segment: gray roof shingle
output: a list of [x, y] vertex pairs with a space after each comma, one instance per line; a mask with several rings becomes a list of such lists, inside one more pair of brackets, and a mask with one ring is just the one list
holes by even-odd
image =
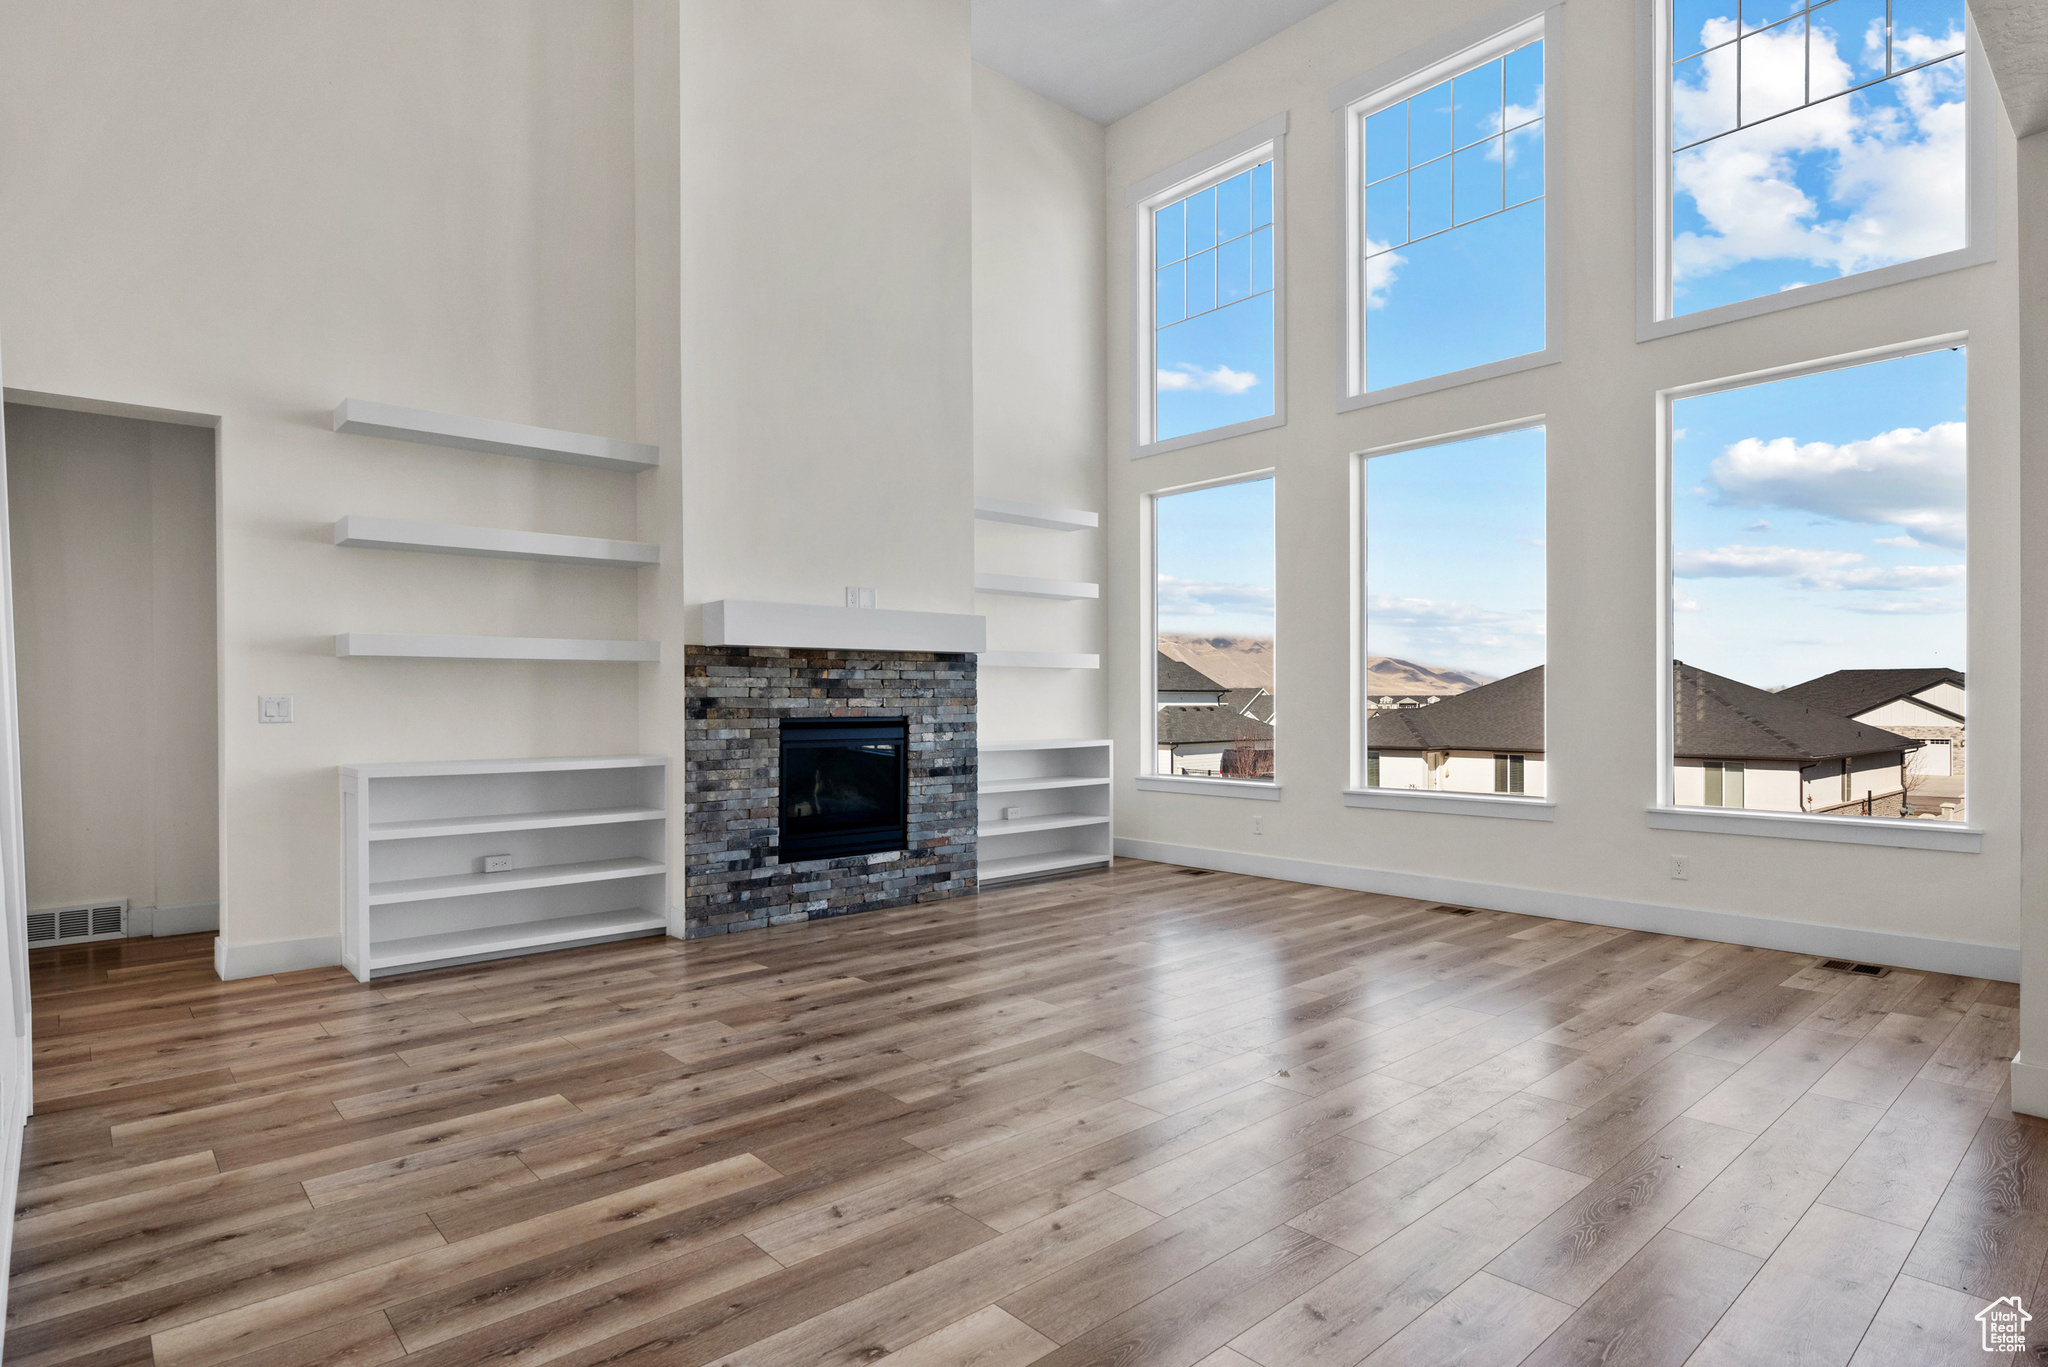
[[1944, 682], [1965, 686], [1965, 674], [1942, 666], [1905, 669], [1841, 669], [1783, 690], [1777, 696], [1788, 698], [1847, 718], [1897, 699], [1908, 697]]
[[1272, 724], [1242, 715], [1227, 707], [1200, 705], [1176, 706], [1159, 708], [1157, 742], [1162, 745], [1213, 743], [1273, 742], [1274, 730]]
[[1368, 724], [1369, 748], [1399, 750], [1453, 749], [1541, 752], [1544, 744], [1543, 667], [1539, 666], [1422, 707], [1375, 712]]
[[1224, 686], [1192, 667], [1161, 652], [1156, 652], [1156, 689], [1162, 692], [1226, 692]]

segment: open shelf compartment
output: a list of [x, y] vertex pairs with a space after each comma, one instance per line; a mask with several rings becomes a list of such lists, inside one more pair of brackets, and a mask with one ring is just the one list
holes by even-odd
[[1105, 865], [1112, 859], [1111, 744], [1108, 740], [1050, 740], [985, 744], [979, 752], [978, 881], [983, 887], [1013, 880]]

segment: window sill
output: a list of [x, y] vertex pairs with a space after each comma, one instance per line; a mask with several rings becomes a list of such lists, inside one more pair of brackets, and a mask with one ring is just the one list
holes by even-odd
[[1141, 791], [1276, 801], [1282, 796], [1278, 784], [1254, 781], [1200, 778], [1174, 775], [1137, 775], [1134, 780], [1137, 789]]
[[1966, 853], [1980, 853], [1983, 830], [1951, 823], [1916, 819], [1824, 816], [1774, 812], [1677, 807], [1652, 807], [1646, 811], [1649, 828]]
[[[1134, 460], [1280, 427], [1285, 425], [1284, 411], [1228, 425], [1137, 446], [1130, 452], [1130, 458]], [[1275, 382], [1284, 383], [1284, 376]]]
[[1932, 255], [1689, 313], [1662, 317], [1644, 315], [1638, 320], [1638, 344], [1745, 319], [1993, 262], [1997, 259], [1996, 249], [1986, 245], [1972, 245]]
[[1339, 413], [1347, 412], [1487, 380], [1560, 363], [1563, 358], [1555, 346], [1542, 350], [1380, 389], [1340, 397], [1335, 408]]
[[1342, 798], [1346, 807], [1397, 810], [1480, 817], [1488, 817], [1549, 822], [1554, 819], [1555, 804], [1541, 798], [1397, 789], [1345, 789]]

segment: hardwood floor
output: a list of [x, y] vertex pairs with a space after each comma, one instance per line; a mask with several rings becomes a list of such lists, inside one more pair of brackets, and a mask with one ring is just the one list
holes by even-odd
[[2048, 1123], [2011, 1115], [2002, 1087], [2017, 1028], [2013, 985], [1898, 970], [1877, 979], [1823, 971], [1807, 957], [1122, 860], [1110, 871], [944, 903], [693, 943], [645, 940], [357, 985], [338, 968], [221, 984], [205, 936], [36, 952], [37, 1114], [27, 1133], [5, 1349], [8, 1366], [308, 1367], [339, 1363], [964, 1367], [1668, 1364], [1987, 1364], [1974, 1314], [1996, 1296], [2048, 1297]]

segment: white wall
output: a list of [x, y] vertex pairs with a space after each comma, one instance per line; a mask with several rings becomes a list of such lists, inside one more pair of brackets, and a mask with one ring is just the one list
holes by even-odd
[[[1111, 721], [1119, 746], [1118, 837], [1238, 867], [1286, 868], [1354, 886], [1414, 887], [1424, 877], [1500, 888], [1496, 901], [1592, 916], [1645, 907], [1701, 910], [1995, 946], [1984, 961], [2009, 964], [2019, 931], [2019, 490], [2012, 142], [1997, 147], [2000, 258], [1994, 263], [1640, 344], [1636, 340], [1637, 0], [1572, 0], [1550, 59], [1553, 243], [1569, 286], [1550, 300], [1563, 357], [1559, 364], [1341, 414], [1336, 411], [1338, 160], [1329, 88], [1491, 12], [1491, 0], [1340, 0], [1301, 23], [1110, 127], [1107, 144], [1111, 611]], [[1655, 391], [1965, 329], [1971, 332], [1970, 682], [1975, 740], [1970, 815], [1986, 831], [1980, 855], [1651, 829], [1645, 816], [1666, 759], [1658, 754]], [[1547, 756], [1555, 822], [1499, 821], [1480, 832], [1471, 818], [1342, 806], [1352, 762], [1351, 452], [1542, 415], [1548, 429], [1548, 671]], [[1287, 425], [1133, 462], [1133, 227], [1123, 202], [1128, 184], [1287, 111]], [[1146, 675], [1139, 609], [1143, 583], [1137, 510], [1145, 492], [1266, 469], [1277, 472], [1277, 627], [1288, 663], [1287, 716], [1277, 735], [1279, 804], [1133, 790]], [[1688, 880], [1670, 878], [1670, 854], [1691, 856]], [[1758, 922], [1720, 919], [1724, 935]]]
[[[1958, 726], [1955, 717], [1922, 704], [1914, 698], [1902, 698], [1885, 703], [1857, 715], [1856, 720], [1884, 728], [1903, 726], [1926, 727]], [[1951, 695], [1952, 709], [1949, 702], [1937, 702], [1937, 706], [1960, 713], [1962, 709], [1961, 691], [1950, 687], [1946, 690]]]
[[[330, 635], [344, 630], [607, 637], [635, 634], [634, 576], [617, 571], [333, 547], [331, 521], [349, 512], [612, 537], [636, 534], [636, 477], [333, 433], [328, 412], [344, 395], [624, 437], [635, 436], [632, 8], [623, 0], [358, 0], [346, 5], [284, 5], [255, 0], [164, 7], [149, 0], [0, 0], [0, 258], [0, 319], [10, 383], [20, 389], [219, 415], [222, 738], [221, 938], [230, 949], [286, 941], [265, 963], [334, 962], [339, 919], [338, 763], [389, 759], [618, 752], [638, 748], [635, 668], [626, 666], [334, 659]], [[258, 726], [259, 693], [295, 694], [295, 725]]]
[[[1103, 408], [1107, 375], [1103, 338], [1103, 129], [983, 66], [973, 70], [973, 302], [975, 491], [984, 496], [1102, 512], [1105, 499]], [[980, 736], [989, 742], [1108, 734], [1102, 671], [985, 666], [980, 672]], [[980, 520], [975, 525], [975, 564], [983, 572], [1098, 583], [1106, 577], [1105, 531], [1060, 532]], [[1104, 649], [1105, 603], [978, 595], [975, 610], [987, 615], [990, 649], [1100, 654]]]
[[133, 908], [186, 907], [218, 900], [217, 728], [214, 435], [209, 429], [7, 404], [7, 468], [21, 725], [27, 889], [31, 909], [126, 897]]
[[[1441, 786], [1445, 791], [1492, 794], [1495, 790], [1494, 752], [1452, 751], [1440, 773]], [[1544, 761], [1542, 755], [1530, 754], [1524, 758], [1524, 794], [1531, 796], [1544, 795]]]

